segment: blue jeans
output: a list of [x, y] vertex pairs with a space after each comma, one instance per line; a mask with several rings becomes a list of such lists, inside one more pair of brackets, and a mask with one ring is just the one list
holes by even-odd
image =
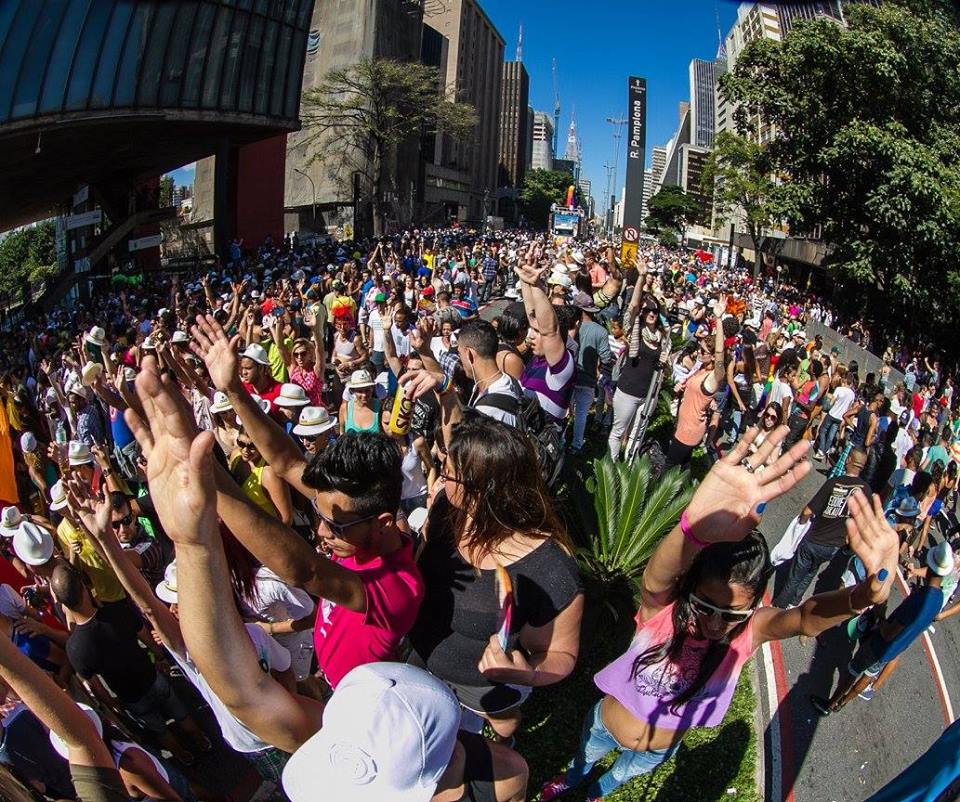
[[831, 561], [841, 548], [836, 546], [814, 543], [805, 538], [800, 541], [795, 554], [789, 565], [789, 573], [782, 588], [773, 601], [774, 606], [784, 608], [798, 604], [804, 593], [817, 574], [822, 565]]
[[826, 414], [820, 428], [817, 444], [817, 450], [826, 455], [833, 446], [840, 425], [840, 421], [828, 414]]
[[584, 444], [585, 431], [588, 414], [596, 394], [596, 386], [575, 386], [572, 395], [572, 403], [574, 414], [574, 422], [572, 440], [572, 448], [581, 449]]
[[601, 716], [602, 699], [587, 713], [578, 752], [567, 771], [564, 781], [572, 788], [584, 780], [596, 763], [612, 750], [621, 751], [611, 768], [588, 788], [588, 797], [602, 798], [633, 778], [653, 771], [672, 756], [679, 749], [680, 742], [666, 749], [637, 752], [625, 749], [606, 729]]

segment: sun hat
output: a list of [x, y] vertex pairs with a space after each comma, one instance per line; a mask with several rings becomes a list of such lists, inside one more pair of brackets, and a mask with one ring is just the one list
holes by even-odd
[[45, 395], [45, 399], [48, 404], [54, 403], [58, 401], [58, 397], [56, 391], [51, 387], [47, 389]]
[[147, 335], [142, 342], [142, 350], [155, 350], [156, 347], [153, 338]]
[[928, 549], [926, 559], [929, 569], [939, 576], [947, 576], [954, 570], [955, 564], [955, 557], [952, 549], [947, 541], [943, 541], [934, 547]]
[[156, 585], [155, 592], [158, 598], [162, 601], [168, 604], [174, 604], [178, 602], [177, 570], [175, 559], [165, 567], [163, 580]]
[[38, 442], [35, 436], [32, 432], [26, 431], [21, 436], [20, 440], [21, 450], [25, 453], [31, 453], [38, 449]]
[[370, 387], [375, 384], [374, 380], [369, 371], [365, 369], [360, 369], [352, 372], [350, 380], [347, 383], [347, 388], [352, 389], [358, 389], [366, 387]]
[[83, 367], [81, 371], [81, 382], [83, 386], [88, 387], [94, 384], [103, 371], [103, 364], [88, 361]]
[[89, 388], [80, 384], [73, 384], [67, 391], [67, 395], [71, 394], [82, 398], [88, 401], [92, 400], [92, 393]]
[[71, 441], [68, 446], [68, 461], [71, 466], [78, 466], [93, 463], [93, 457], [89, 447], [85, 443], [77, 441]]
[[895, 510], [895, 515], [902, 517], [914, 517], [918, 515], [920, 511], [918, 501], [912, 496], [908, 496], [902, 500]]
[[20, 560], [28, 565], [35, 566], [45, 564], [51, 557], [54, 550], [53, 540], [48, 532], [30, 521], [22, 521], [13, 537], [13, 546], [15, 554]]
[[433, 675], [408, 664], [382, 662], [357, 666], [343, 678], [324, 709], [322, 727], [293, 754], [283, 771], [282, 785], [291, 802], [314, 802], [320, 798], [356, 802], [429, 802], [452, 756], [461, 717], [459, 704], [450, 689]]
[[266, 366], [270, 365], [266, 350], [260, 345], [256, 343], [250, 343], [241, 354], [241, 358], [247, 358], [258, 364]]
[[275, 405], [283, 407], [302, 407], [309, 404], [309, 400], [306, 395], [304, 388], [295, 383], [283, 383], [280, 392], [273, 402]]
[[292, 430], [293, 434], [303, 436], [317, 436], [337, 426], [337, 418], [330, 416], [326, 408], [314, 406], [306, 406], [301, 409], [297, 425]]
[[224, 392], [220, 391], [215, 391], [213, 402], [210, 407], [210, 413], [222, 413], [232, 409], [232, 405]]
[[185, 343], [189, 342], [190, 338], [185, 332], [180, 330], [175, 330], [171, 337], [171, 343]]
[[[51, 729], [49, 735], [50, 742], [56, 753], [66, 760], [69, 760], [69, 750], [65, 741]], [[90, 718], [94, 725], [100, 738], [103, 736], [103, 724], [98, 714], [87, 704], [80, 702], [76, 705]]]
[[84, 336], [85, 342], [98, 346], [102, 346], [105, 342], [106, 336], [105, 330], [101, 327], [97, 326], [93, 326]]
[[556, 285], [565, 288], [569, 288], [572, 283], [568, 275], [557, 272], [552, 272], [550, 276], [547, 280], [547, 284]]
[[50, 487], [49, 494], [51, 502], [50, 506], [51, 510], [56, 511], [64, 508], [67, 504], [67, 499], [62, 481], [57, 481]]
[[8, 506], [3, 508], [2, 513], [0, 513], [0, 535], [7, 537], [13, 537], [22, 521], [23, 517], [19, 509], [14, 506]]
[[585, 257], [582, 251], [576, 250], [572, 252], [572, 257], [577, 264], [581, 265], [585, 264]]
[[123, 377], [125, 382], [131, 382], [135, 381], [137, 375], [137, 371], [132, 367], [126, 366], [123, 370]]

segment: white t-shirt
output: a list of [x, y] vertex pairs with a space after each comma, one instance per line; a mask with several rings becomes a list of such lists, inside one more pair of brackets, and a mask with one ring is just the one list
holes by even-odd
[[[300, 588], [292, 587], [285, 583], [270, 569], [262, 565], [255, 576], [256, 599], [246, 601], [257, 618], [274, 623], [290, 620], [299, 620], [312, 616], [316, 608], [312, 598]], [[303, 680], [308, 675], [313, 653], [312, 627], [300, 632], [282, 633], [273, 636], [275, 640], [289, 652], [294, 672], [298, 680]]]
[[788, 398], [793, 399], [793, 390], [789, 382], [778, 379], [773, 382], [768, 403], [778, 403], [783, 407], [787, 406], [783, 401]]
[[372, 333], [372, 350], [381, 353], [384, 351], [383, 330], [383, 322], [379, 311], [376, 307], [368, 312], [365, 310], [361, 310], [360, 317], [360, 322], [366, 324], [370, 329]]
[[830, 407], [828, 414], [836, 420], [841, 420], [855, 401], [855, 393], [851, 388], [845, 385], [842, 385], [834, 391], [833, 401]]
[[[243, 753], [259, 752], [271, 748], [271, 745], [259, 739], [234, 717], [220, 699], [214, 694], [194, 663], [190, 659], [188, 654], [182, 658], [171, 650], [171, 654], [187, 677], [207, 702], [220, 727], [223, 738], [234, 750]], [[268, 671], [284, 672], [291, 667], [290, 653], [259, 627], [253, 624], [244, 624], [247, 632], [255, 648], [261, 667]]]

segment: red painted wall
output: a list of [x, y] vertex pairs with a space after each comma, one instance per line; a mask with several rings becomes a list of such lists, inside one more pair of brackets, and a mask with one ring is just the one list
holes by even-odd
[[284, 179], [286, 144], [286, 133], [238, 148], [236, 183], [236, 235], [244, 240], [245, 247], [254, 248], [269, 234], [276, 242], [283, 238]]

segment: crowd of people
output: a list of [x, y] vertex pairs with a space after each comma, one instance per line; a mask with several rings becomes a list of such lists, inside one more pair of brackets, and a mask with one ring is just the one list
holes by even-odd
[[[598, 695], [567, 770], [540, 789], [547, 801], [584, 782], [593, 800], [670, 759], [689, 729], [722, 723], [744, 662], [766, 641], [812, 636], [856, 618], [864, 638], [853, 681], [820, 706], [830, 713], [874, 682], [936, 614], [948, 618], [954, 552], [929, 523], [955, 505], [960, 426], [949, 379], [930, 361], [894, 384], [892, 371], [863, 375], [802, 330], [807, 320], [824, 318], [822, 302], [657, 246], [622, 266], [610, 241], [559, 242], [534, 233], [447, 230], [406, 232], [360, 243], [290, 238], [246, 252], [237, 240], [225, 265], [95, 290], [92, 301], [26, 317], [2, 344], [0, 494], [7, 497], [0, 526], [0, 672], [6, 692], [0, 759], [43, 796], [84, 801], [224, 799], [224, 789], [198, 787], [183, 776], [198, 754], [225, 743], [292, 800], [523, 800], [534, 792], [516, 737], [528, 696], [569, 676], [578, 662], [585, 596], [573, 545], [552, 496], [567, 456], [601, 452], [629, 460], [642, 448], [642, 425], [667, 387], [676, 422], [658, 470], [704, 460], [709, 467], [675, 528], [661, 541], [645, 569], [635, 637], [624, 653], [594, 677]], [[811, 470], [810, 444], [835, 474], [797, 518], [809, 530], [790, 544], [786, 582], [772, 607], [760, 604], [774, 567], [757, 527], [766, 504], [790, 491]], [[842, 550], [851, 561], [843, 587], [802, 598], [818, 567]], [[913, 572], [919, 597], [887, 617], [884, 609], [899, 563]], [[619, 757], [600, 777], [590, 771], [612, 749]], [[217, 731], [202, 723], [200, 706], [210, 708]]]

